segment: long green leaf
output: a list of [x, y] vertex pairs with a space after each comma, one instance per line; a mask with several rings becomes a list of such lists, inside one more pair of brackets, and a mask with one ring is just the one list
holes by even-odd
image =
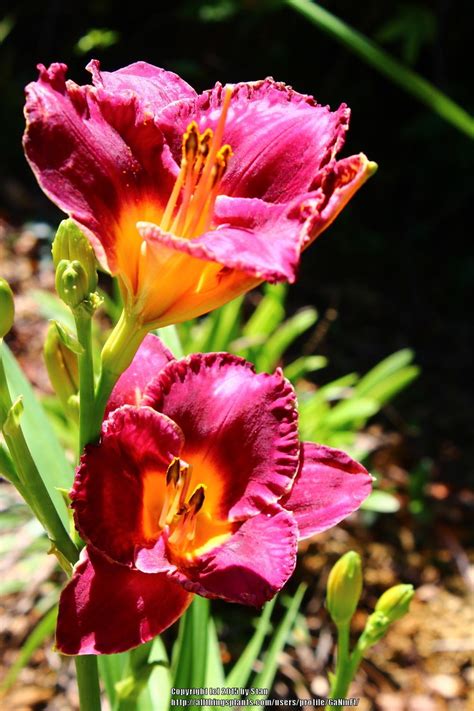
[[245, 688], [249, 681], [253, 666], [261, 651], [266, 636], [269, 630], [269, 625], [272, 612], [274, 608], [277, 597], [276, 595], [271, 601], [266, 604], [260, 617], [259, 618], [255, 632], [236, 663], [228, 675], [226, 681], [227, 686], [233, 688]]
[[158, 335], [163, 342], [170, 350], [176, 358], [182, 358], [184, 354], [177, 329], [174, 325], [170, 325], [156, 330], [156, 335]]
[[210, 616], [208, 623], [208, 660], [206, 674], [206, 680], [205, 687], [222, 688], [225, 684], [225, 675], [220, 652], [216, 628], [212, 616]]
[[380, 409], [380, 406], [375, 399], [352, 397], [336, 404], [326, 416], [324, 426], [330, 429], [340, 429], [345, 428], [349, 425], [363, 423]]
[[414, 355], [412, 350], [408, 349], [402, 349], [385, 358], [381, 361], [363, 376], [356, 385], [355, 389], [359, 395], [371, 395], [372, 388], [382, 382], [387, 378], [407, 366], [412, 362]]
[[313, 356], [302, 356], [286, 366], [284, 369], [285, 376], [290, 380], [294, 382], [304, 377], [311, 372], [324, 368], [327, 364], [327, 357], [315, 355]]
[[402, 369], [385, 378], [383, 381], [379, 382], [371, 387], [368, 394], [371, 399], [376, 401], [382, 405], [394, 398], [398, 393], [407, 388], [409, 384], [419, 376], [420, 372], [420, 368], [413, 365]]
[[294, 340], [312, 326], [317, 321], [318, 315], [316, 309], [309, 307], [303, 309], [287, 320], [268, 338], [265, 344], [261, 349], [256, 360], [257, 369], [269, 372], [275, 368], [286, 349], [292, 344]]
[[125, 670], [129, 664], [129, 652], [109, 655], [102, 655], [98, 657], [100, 676], [104, 683], [105, 689], [112, 709], [116, 708], [117, 702], [116, 685], [122, 678]]
[[[285, 615], [280, 623], [272, 640], [263, 661], [263, 670], [257, 674], [252, 683], [252, 687], [266, 689], [270, 690], [277, 672], [279, 663], [279, 657], [288, 639], [289, 635], [297, 617], [302, 600], [307, 587], [306, 583], [301, 583], [298, 588]], [[261, 695], [251, 694], [249, 699], [261, 699], [266, 698], [268, 694]]]
[[[196, 596], [188, 609], [181, 619], [179, 632], [175, 647], [172, 668], [173, 688], [204, 688], [207, 675], [208, 641], [208, 625], [210, 604], [208, 599]], [[193, 707], [192, 702], [188, 708], [193, 710], [198, 707]]]
[[155, 665], [148, 682], [148, 690], [151, 703], [151, 710], [161, 710], [166, 711], [169, 707], [169, 702], [172, 683], [168, 657], [165, 646], [160, 636], [154, 639], [149, 658], [149, 663]]
[[24, 411], [21, 417], [21, 426], [30, 451], [49, 494], [49, 495], [67, 531], [69, 526], [68, 514], [58, 488], [70, 488], [72, 481], [72, 466], [67, 460], [63, 449], [58, 441], [42, 407], [36, 398], [30, 385], [7, 346], [3, 343], [2, 348], [4, 366], [11, 394], [13, 400], [22, 396]]
[[371, 40], [341, 20], [319, 5], [308, 0], [286, 0], [287, 4], [309, 20], [323, 31], [331, 36], [391, 80], [469, 137], [474, 139], [474, 118], [461, 107], [432, 84], [394, 58]]
[[242, 335], [246, 338], [269, 336], [283, 320], [285, 315], [285, 308], [284, 303], [287, 289], [285, 284], [279, 284], [274, 286], [268, 285], [264, 288], [264, 294], [257, 307], [245, 325], [242, 330]]
[[15, 661], [0, 685], [0, 693], [5, 694], [14, 683], [22, 669], [26, 666], [34, 653], [41, 645], [45, 640], [53, 634], [55, 628], [57, 617], [57, 607], [56, 603], [41, 619], [23, 644], [19, 653]]

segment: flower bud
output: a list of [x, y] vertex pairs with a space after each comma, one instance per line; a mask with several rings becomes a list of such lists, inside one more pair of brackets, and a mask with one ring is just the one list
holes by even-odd
[[14, 303], [12, 290], [6, 280], [0, 277], [0, 338], [3, 338], [10, 330], [13, 324], [14, 318]]
[[78, 391], [78, 365], [77, 356], [65, 345], [60, 336], [57, 328], [55, 324], [51, 323], [48, 330], [44, 346], [44, 357], [49, 377], [52, 385], [64, 408], [69, 413], [71, 410], [71, 404]]
[[87, 300], [90, 294], [87, 274], [79, 261], [60, 260], [56, 270], [56, 288], [59, 296], [70, 308], [74, 309], [82, 303]]
[[327, 608], [332, 618], [336, 625], [344, 624], [350, 621], [357, 607], [360, 597], [362, 589], [362, 573], [360, 556], [355, 551], [350, 551], [339, 559], [332, 569], [329, 575], [327, 587]]
[[414, 590], [412, 585], [408, 584], [399, 584], [389, 589], [381, 596], [376, 605], [375, 611], [383, 613], [387, 618], [390, 623], [404, 616], [408, 611], [410, 603], [414, 595]]
[[61, 222], [53, 242], [52, 251], [54, 265], [56, 270], [62, 260], [79, 262], [87, 278], [87, 294], [91, 293], [95, 291], [97, 287], [97, 279], [96, 260], [94, 252], [88, 240], [74, 222], [70, 219], [66, 219]]

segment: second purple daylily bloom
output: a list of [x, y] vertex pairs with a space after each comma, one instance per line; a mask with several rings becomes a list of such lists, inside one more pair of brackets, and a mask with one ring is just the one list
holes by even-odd
[[328, 529], [357, 509], [370, 492], [371, 478], [365, 468], [340, 451], [325, 446], [299, 442], [295, 392], [280, 370], [272, 374], [256, 374], [251, 364], [227, 353], [196, 354], [176, 361], [158, 338], [149, 334], [112, 393], [100, 442], [85, 449], [71, 495], [76, 525], [87, 546], [60, 600], [57, 637], [58, 650], [68, 654], [120, 653], [150, 639], [174, 622], [190, 604], [192, 593], [260, 607], [281, 589], [294, 570], [298, 540]]

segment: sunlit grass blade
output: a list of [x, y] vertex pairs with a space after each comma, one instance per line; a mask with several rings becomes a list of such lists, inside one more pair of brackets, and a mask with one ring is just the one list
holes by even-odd
[[7, 346], [3, 343], [2, 350], [4, 367], [9, 386], [12, 399], [22, 396], [24, 410], [21, 416], [21, 425], [27, 444], [43, 482], [64, 526], [67, 531], [69, 524], [68, 515], [58, 488], [70, 488], [72, 481], [72, 466], [67, 460], [63, 449], [57, 439], [43, 409], [36, 398], [30, 385]]
[[[263, 660], [263, 666], [262, 671], [257, 674], [253, 680], [252, 687], [259, 688], [271, 689], [279, 664], [279, 656], [283, 649], [298, 615], [300, 606], [307, 587], [306, 583], [301, 583], [298, 588], [290, 604], [271, 641]], [[249, 695], [249, 699], [262, 699], [267, 697], [262, 695]]]
[[302, 356], [286, 366], [284, 369], [285, 376], [290, 380], [294, 382], [304, 377], [310, 373], [323, 368], [327, 366], [328, 360], [323, 356], [314, 355], [316, 356]]
[[124, 672], [128, 665], [129, 661], [129, 652], [120, 654], [104, 655], [98, 656], [98, 661], [100, 676], [104, 684], [111, 709], [115, 709], [117, 704], [116, 684], [122, 679]]
[[227, 687], [245, 688], [249, 681], [253, 666], [261, 651], [266, 636], [269, 631], [270, 618], [276, 602], [277, 596], [266, 604], [259, 618], [255, 632], [236, 663], [228, 675], [226, 681]]
[[2, 695], [6, 693], [14, 683], [22, 669], [26, 666], [34, 653], [53, 633], [56, 625], [57, 615], [57, 607], [56, 603], [41, 619], [23, 644], [19, 652], [18, 656], [0, 685], [0, 694]]
[[373, 387], [384, 381], [384, 379], [408, 365], [412, 362], [414, 355], [413, 351], [409, 349], [402, 349], [390, 355], [382, 360], [362, 377], [357, 384], [356, 389], [359, 395], [368, 395]]
[[165, 646], [160, 636], [154, 638], [149, 657], [149, 663], [153, 665], [153, 670], [148, 681], [148, 695], [151, 702], [151, 709], [168, 709], [171, 689], [172, 684], [170, 666]]
[[[200, 596], [196, 596], [188, 609], [181, 619], [179, 632], [177, 641], [175, 645], [172, 667], [173, 688], [204, 688], [207, 675], [208, 641], [208, 625], [210, 605], [209, 600]], [[190, 709], [194, 708], [191, 701]]]
[[184, 357], [184, 353], [182, 347], [178, 332], [174, 325], [170, 325], [155, 331], [156, 335], [158, 335], [163, 342], [170, 350], [176, 358], [180, 358]]
[[286, 3], [312, 22], [323, 31], [331, 36], [406, 91], [411, 94], [448, 122], [470, 137], [474, 138], [474, 118], [461, 107], [432, 84], [397, 60], [368, 38], [319, 5], [308, 0], [286, 0]]
[[222, 688], [225, 684], [225, 675], [220, 652], [218, 639], [214, 619], [210, 615], [208, 623], [208, 660], [206, 674], [206, 680], [205, 687]]
[[247, 338], [270, 335], [274, 330], [283, 320], [285, 316], [285, 305], [284, 305], [287, 289], [285, 284], [279, 284], [277, 285], [266, 285], [264, 288], [264, 294], [257, 307], [245, 325], [242, 330], [242, 335]]
[[263, 371], [270, 372], [277, 366], [280, 359], [285, 351], [295, 340], [299, 336], [316, 323], [318, 316], [317, 311], [310, 307], [303, 309], [287, 320], [266, 340], [265, 347], [261, 349], [255, 361], [257, 369]]

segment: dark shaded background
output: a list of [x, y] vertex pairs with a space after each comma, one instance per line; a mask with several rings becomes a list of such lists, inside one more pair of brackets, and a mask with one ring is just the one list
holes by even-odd
[[[461, 484], [465, 479], [473, 451], [469, 436], [473, 400], [469, 398], [470, 354], [467, 337], [472, 306], [474, 259], [471, 250], [474, 158], [472, 141], [323, 34], [283, 3], [222, 0], [204, 3], [187, 0], [171, 3], [127, 3], [121, 6], [109, 0], [68, 3], [55, 0], [40, 3], [28, 1], [3, 3], [0, 15], [13, 25], [0, 47], [0, 141], [1, 155], [0, 216], [16, 225], [31, 219], [56, 223], [61, 216], [41, 194], [21, 153], [23, 86], [36, 77], [36, 62], [66, 61], [72, 78], [81, 83], [88, 80], [83, 68], [92, 55], [100, 58], [105, 69], [116, 69], [140, 58], [178, 72], [199, 90], [210, 87], [216, 80], [231, 82], [257, 79], [271, 75], [335, 108], [343, 100], [352, 107], [353, 118], [345, 155], [362, 151], [380, 164], [379, 172], [362, 190], [328, 233], [305, 255], [298, 284], [290, 292], [290, 310], [312, 302], [322, 313], [331, 306], [339, 312], [321, 348], [330, 358], [330, 368], [317, 377], [323, 382], [354, 369], [363, 372], [397, 348], [413, 347], [423, 376], [396, 402], [412, 441], [411, 458], [428, 457], [434, 461], [433, 476]], [[472, 77], [472, 9], [467, 3], [443, 1], [410, 3], [336, 0], [326, 3], [327, 8], [372, 38], [398, 24], [402, 27], [386, 47], [397, 56], [405, 56], [417, 70], [463, 106], [473, 112]], [[79, 53], [76, 42], [93, 28], [105, 28], [118, 32], [118, 41], [108, 48]]]

